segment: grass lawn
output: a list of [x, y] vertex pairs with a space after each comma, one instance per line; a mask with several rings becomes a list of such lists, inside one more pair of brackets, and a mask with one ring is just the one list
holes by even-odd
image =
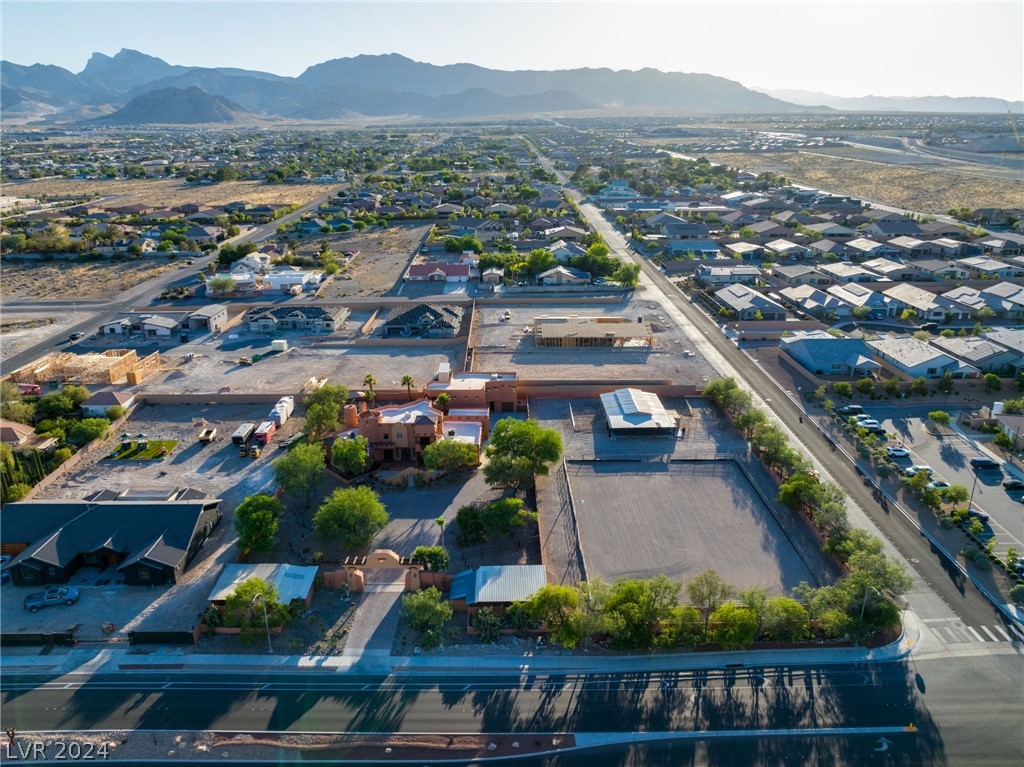
[[148, 440], [143, 448], [142, 443], [132, 441], [124, 447], [118, 446], [107, 457], [118, 460], [151, 460], [169, 455], [178, 444], [179, 440]]

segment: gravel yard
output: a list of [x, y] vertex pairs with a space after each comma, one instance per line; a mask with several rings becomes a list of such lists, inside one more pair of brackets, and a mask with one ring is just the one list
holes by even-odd
[[128, 262], [97, 261], [93, 262], [15, 262], [5, 259], [3, 265], [3, 297], [5, 301], [24, 299], [33, 300], [59, 299], [65, 301], [99, 299], [109, 299], [118, 293], [177, 268], [177, 263], [168, 263], [167, 258], [149, 258]]
[[321, 242], [326, 239], [334, 251], [359, 251], [359, 254], [347, 269], [342, 271], [324, 290], [323, 297], [328, 299], [351, 296], [395, 295], [402, 282], [403, 276], [414, 255], [429, 231], [431, 224], [391, 222], [385, 229], [363, 232], [354, 232], [312, 237], [307, 244], [300, 247], [300, 255], [314, 255], [319, 249]]

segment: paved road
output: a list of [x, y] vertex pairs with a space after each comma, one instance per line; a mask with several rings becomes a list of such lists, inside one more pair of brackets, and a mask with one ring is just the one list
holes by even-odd
[[[4, 677], [0, 711], [5, 725], [24, 731], [110, 729], [363, 732], [499, 733], [562, 732], [588, 733], [701, 732], [705, 740], [674, 745], [652, 745], [643, 751], [651, 761], [603, 763], [685, 764], [675, 760], [679, 754], [696, 754], [695, 764], [773, 764], [861, 764], [883, 735], [890, 741], [892, 764], [1020, 764], [1024, 754], [1019, 726], [1004, 713], [1008, 702], [1021, 700], [1022, 666], [1017, 655], [1003, 652], [971, 657], [972, 674], [966, 675], [946, 657], [868, 666], [856, 665], [722, 669], [659, 674], [540, 676], [374, 676], [298, 674], [253, 675], [134, 673], [43, 680], [33, 676]], [[742, 739], [710, 744], [705, 733], [731, 733]], [[838, 734], [807, 739], [801, 733], [824, 728], [842, 728]], [[743, 738], [745, 731], [778, 731], [778, 738]], [[913, 723], [917, 733], [892, 733]], [[818, 760], [803, 759], [808, 747]], [[558, 764], [580, 764], [574, 757]]]
[[[85, 351], [85, 346], [74, 347], [66, 341], [72, 333], [81, 332], [87, 335], [96, 332], [99, 325], [113, 319], [118, 313], [137, 307], [149, 306], [166, 289], [175, 285], [194, 285], [198, 272], [216, 259], [214, 253], [195, 258], [195, 263], [185, 269], [172, 270], [152, 280], [147, 281], [106, 301], [86, 302], [79, 301], [27, 302], [13, 302], [7, 305], [7, 312], [52, 314], [71, 308], [78, 311], [94, 310], [87, 318], [71, 326], [65, 327], [14, 355], [3, 357], [3, 367], [5, 371], [16, 369], [59, 347], [63, 350]], [[292, 223], [327, 200], [326, 196], [317, 199], [275, 221], [254, 227], [223, 243], [234, 245], [250, 242], [259, 242], [274, 234], [279, 225]]]

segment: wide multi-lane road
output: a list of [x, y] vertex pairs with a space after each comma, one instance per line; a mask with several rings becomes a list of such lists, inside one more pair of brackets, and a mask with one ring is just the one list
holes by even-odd
[[1005, 716], [1008, 701], [1020, 701], [1020, 658], [1008, 654], [977, 657], [968, 678], [946, 659], [881, 664], [791, 667], [755, 667], [662, 673], [587, 675], [416, 675], [391, 677], [303, 673], [270, 675], [130, 673], [89, 677], [5, 677], [0, 703], [3, 725], [24, 732], [46, 730], [81, 731], [110, 729], [388, 733], [679, 733], [680, 741], [561, 758], [544, 764], [583, 764], [583, 758], [611, 764], [865, 764], [885, 738], [886, 763], [906, 765], [1019, 764], [1024, 757], [1021, 734], [1012, 717]]

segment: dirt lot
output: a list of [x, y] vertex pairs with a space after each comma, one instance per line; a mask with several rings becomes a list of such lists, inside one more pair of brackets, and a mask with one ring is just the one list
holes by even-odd
[[45, 300], [58, 298], [69, 301], [77, 299], [109, 299], [118, 293], [176, 268], [178, 264], [169, 264], [166, 259], [143, 259], [131, 262], [51, 263], [44, 262], [18, 263], [4, 261], [2, 268], [3, 276], [3, 286], [2, 291], [4, 300], [21, 299]]
[[55, 180], [31, 181], [9, 185], [8, 192], [23, 197], [83, 197], [92, 200], [104, 197], [104, 201], [114, 205], [145, 204], [160, 208], [170, 208], [187, 203], [213, 207], [238, 200], [245, 200], [254, 205], [271, 204], [304, 204], [334, 191], [339, 184], [267, 184], [257, 181], [238, 181], [207, 185], [187, 185], [182, 179], [160, 179], [156, 180]]
[[[649, 577], [662, 573], [676, 579], [686, 579], [709, 567], [738, 588], [763, 587], [773, 593], [787, 593], [801, 581], [815, 582], [815, 574], [803, 563], [776, 522], [734, 462], [717, 462], [650, 464], [607, 462], [569, 464], [569, 478], [576, 505], [581, 540], [590, 575], [599, 575], [610, 582], [622, 577]], [[644, 489], [639, 499], [635, 490], [642, 485]]]
[[781, 173], [800, 182], [830, 190], [913, 210], [944, 214], [949, 207], [1024, 207], [1024, 187], [1019, 183], [980, 177], [949, 169], [941, 171], [901, 166], [884, 166], [850, 157], [834, 157], [807, 153], [783, 152], [779, 153], [717, 153], [712, 156], [713, 161], [758, 172], [770, 170]]
[[239, 365], [237, 361], [242, 356], [264, 355], [270, 351], [271, 337], [265, 334], [252, 334], [242, 330], [234, 340], [226, 336], [179, 348], [176, 352], [191, 351], [195, 359], [160, 379], [155, 377], [146, 381], [146, 391], [166, 393], [265, 392], [288, 394], [298, 392], [311, 377], [328, 377], [332, 383], [341, 383], [355, 390], [361, 389], [364, 376], [372, 372], [380, 389], [401, 388], [400, 381], [404, 375], [411, 374], [418, 385], [430, 380], [442, 361], [450, 362], [453, 368], [461, 370], [463, 351], [459, 346], [398, 349], [394, 347], [361, 347], [336, 345], [329, 342], [314, 345], [310, 340], [293, 333], [284, 333], [277, 337], [288, 339], [293, 346], [287, 353], [267, 357], [250, 366]]
[[[402, 277], [408, 265], [430, 228], [430, 224], [416, 223], [409, 224], [393, 223], [384, 229], [365, 233], [352, 232], [327, 236], [332, 249], [359, 251], [359, 257], [325, 289], [324, 295], [327, 299], [351, 296], [394, 295], [402, 283]], [[308, 243], [300, 248], [300, 255], [315, 255], [324, 237], [319, 236], [310, 239]]]
[[[522, 379], [667, 379], [679, 384], [697, 384], [714, 377], [714, 371], [698, 352], [693, 356], [684, 356], [683, 352], [697, 349], [685, 332], [658, 314], [658, 305], [650, 301], [631, 300], [612, 304], [567, 303], [563, 305], [548, 305], [500, 307], [477, 306], [472, 343], [474, 350], [473, 370], [485, 372], [516, 370]], [[654, 347], [592, 348], [567, 349], [536, 347], [532, 333], [533, 318], [541, 316], [574, 316], [622, 316], [633, 319], [640, 315], [652, 322], [655, 340]], [[505, 323], [498, 321], [508, 308], [513, 318]]]
[[[19, 316], [15, 310], [9, 310], [4, 307], [3, 312], [4, 328], [2, 332], [2, 343], [4, 356], [9, 357], [26, 348], [58, 334], [61, 328], [70, 327], [91, 314], [83, 312], [67, 312], [62, 309], [60, 316], [48, 317], [36, 314]], [[9, 322], [12, 329], [6, 329]]]

